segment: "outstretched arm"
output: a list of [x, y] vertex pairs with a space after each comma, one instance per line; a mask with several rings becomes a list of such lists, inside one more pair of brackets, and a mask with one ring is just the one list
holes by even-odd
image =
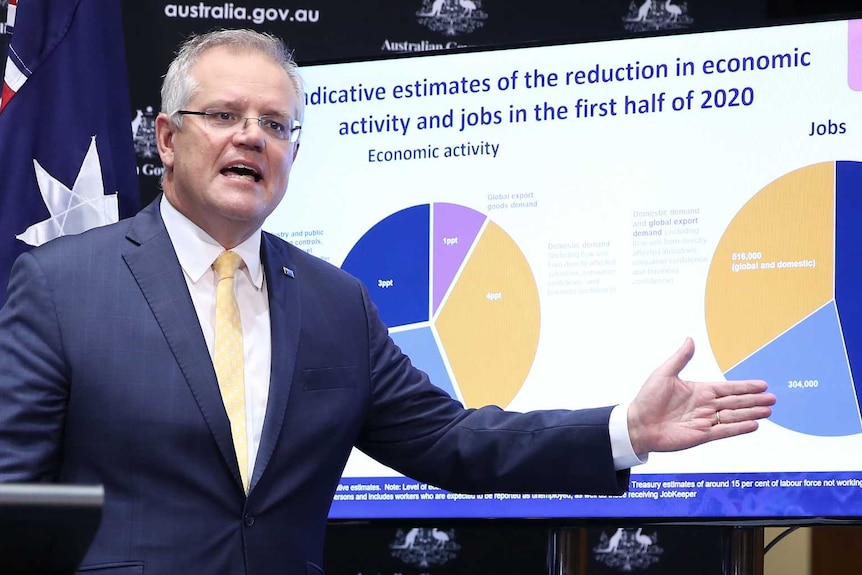
[[752, 432], [758, 428], [757, 420], [771, 416], [775, 395], [766, 392], [767, 383], [757, 380], [696, 382], [683, 380], [678, 376], [694, 355], [694, 342], [688, 337], [679, 350], [651, 374], [629, 407], [627, 416], [631, 444], [637, 454], [681, 450], [715, 440]]

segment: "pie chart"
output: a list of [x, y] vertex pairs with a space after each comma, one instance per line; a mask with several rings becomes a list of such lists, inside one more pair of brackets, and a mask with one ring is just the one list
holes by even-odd
[[523, 385], [535, 359], [540, 329], [540, 309], [538, 291], [529, 263], [518, 246], [506, 232], [483, 214], [465, 206], [448, 203], [429, 203], [406, 208], [381, 220], [361, 237], [345, 258], [342, 268], [364, 282], [396, 344], [408, 355], [414, 365], [428, 374], [432, 382], [469, 407], [495, 405], [506, 408]]
[[719, 367], [728, 379], [765, 379], [777, 399], [771, 420], [788, 429], [815, 436], [845, 436], [862, 432], [859, 401], [862, 383], [862, 162], [824, 162], [800, 168], [774, 180], [750, 199], [737, 213], [721, 237], [709, 268], [705, 296], [705, 317], [710, 343]]

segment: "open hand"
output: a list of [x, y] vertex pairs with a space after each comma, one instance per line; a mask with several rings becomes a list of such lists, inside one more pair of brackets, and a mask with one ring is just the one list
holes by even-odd
[[688, 337], [679, 350], [651, 374], [628, 408], [629, 435], [635, 452], [642, 455], [652, 452], [677, 451], [715, 440], [752, 432], [758, 428], [757, 420], [769, 417], [776, 399], [774, 395], [766, 392], [767, 384], [759, 380], [695, 382], [680, 379], [679, 374], [694, 355], [694, 342]]

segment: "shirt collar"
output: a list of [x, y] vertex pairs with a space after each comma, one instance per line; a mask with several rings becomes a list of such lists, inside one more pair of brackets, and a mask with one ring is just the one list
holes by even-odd
[[[183, 271], [196, 284], [211, 267], [213, 262], [224, 249], [221, 245], [202, 229], [175, 208], [163, 194], [160, 204], [161, 215]], [[246, 240], [231, 250], [242, 257], [251, 282], [258, 289], [262, 289], [263, 277], [263, 270], [260, 259], [261, 230], [259, 229]]]

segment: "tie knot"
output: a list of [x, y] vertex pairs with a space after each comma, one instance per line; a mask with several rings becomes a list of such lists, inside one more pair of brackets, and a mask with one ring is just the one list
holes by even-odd
[[223, 251], [216, 259], [213, 264], [213, 267], [217, 275], [219, 280], [229, 278], [233, 278], [237, 269], [239, 268], [243, 260], [239, 255], [231, 251]]

